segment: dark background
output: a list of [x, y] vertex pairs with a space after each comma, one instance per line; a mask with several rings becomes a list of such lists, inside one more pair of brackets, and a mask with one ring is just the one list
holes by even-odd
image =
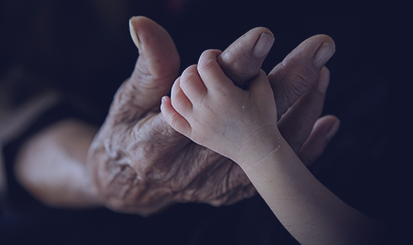
[[[129, 77], [139, 54], [130, 37], [128, 23], [130, 16], [142, 15], [149, 17], [165, 28], [174, 40], [181, 58], [181, 70], [197, 62], [202, 51], [213, 48], [223, 50], [241, 35], [254, 27], [261, 26], [269, 28], [275, 36], [274, 46], [264, 62], [263, 69], [267, 73], [304, 39], [317, 34], [326, 34], [332, 37], [336, 44], [336, 53], [327, 65], [332, 74], [323, 114], [332, 114], [341, 119], [341, 128], [323, 155], [311, 168], [316, 177], [344, 201], [372, 218], [389, 223], [392, 227], [399, 224], [404, 213], [401, 199], [394, 191], [400, 187], [395, 185], [389, 175], [393, 168], [388, 158], [388, 24], [387, 1], [306, 1], [302, 0], [284, 1], [220, 1], [216, 0], [150, 1], [106, 1], [90, 0], [54, 1], [50, 0], [30, 1], [23, 0], [11, 1], [1, 0], [1, 80], [11, 92], [13, 105], [17, 105], [35, 94], [48, 89], [58, 90], [73, 101], [80, 109], [92, 116], [86, 119], [91, 123], [102, 124], [114, 94], [122, 82]], [[117, 214], [105, 209], [76, 211], [51, 209], [41, 205], [18, 212], [3, 211], [0, 221], [2, 244], [50, 243], [65, 244], [104, 244], [125, 242], [140, 244], [236, 244], [296, 244], [281, 226], [260, 197], [256, 197], [229, 207], [216, 208], [202, 204], [177, 204], [161, 214], [145, 219], [135, 215]], [[17, 72], [22, 75], [11, 76]]]

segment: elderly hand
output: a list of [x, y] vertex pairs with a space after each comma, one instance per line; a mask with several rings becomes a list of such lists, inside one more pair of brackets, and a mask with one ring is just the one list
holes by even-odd
[[[159, 109], [161, 97], [168, 94], [179, 72], [180, 59], [172, 39], [164, 29], [150, 19], [143, 17], [136, 17], [131, 20], [132, 32], [140, 53], [135, 69], [131, 77], [122, 84], [115, 96], [105, 122], [96, 135], [88, 151], [87, 165], [92, 174], [97, 198], [108, 207], [117, 211], [138, 213], [142, 215], [149, 215], [171, 204], [181, 202], [202, 202], [217, 206], [231, 204], [254, 195], [256, 191], [240, 167], [230, 160], [208, 149], [194, 143], [171, 128], [165, 121]], [[280, 132], [305, 163], [309, 165], [322, 154], [329, 141], [338, 129], [338, 119], [332, 116], [327, 116], [319, 119], [323, 106], [325, 93], [329, 80], [329, 71], [323, 66], [334, 53], [334, 42], [328, 36], [320, 35], [308, 39], [301, 44], [270, 72], [268, 76], [275, 94], [278, 114], [282, 116], [278, 123]], [[271, 32], [265, 28], [254, 28], [236, 41], [219, 56], [218, 61], [226, 74], [240, 87], [245, 87], [247, 82], [257, 75], [274, 39]]]

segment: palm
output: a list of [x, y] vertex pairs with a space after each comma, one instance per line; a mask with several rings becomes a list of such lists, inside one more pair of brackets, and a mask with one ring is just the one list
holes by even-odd
[[[125, 82], [116, 93], [107, 118], [90, 147], [87, 161], [96, 191], [96, 195], [107, 207], [124, 212], [131, 212], [148, 215], [176, 202], [201, 202], [217, 205], [230, 204], [254, 195], [256, 191], [240, 167], [230, 160], [194, 143], [171, 128], [165, 121], [159, 110], [161, 97], [168, 94], [179, 71], [179, 56], [172, 40], [167, 32], [153, 21], [143, 17], [134, 18], [135, 29], [139, 30], [139, 39], [142, 44], [136, 68], [130, 79]], [[263, 60], [247, 59], [244, 66], [234, 65], [233, 59], [240, 60], [251, 53], [249, 47], [255, 43], [256, 37], [266, 28], [257, 28], [249, 32], [237, 41], [239, 45], [233, 45], [222, 53], [220, 63], [226, 73], [239, 74], [240, 69], [244, 72], [242, 78], [230, 77], [234, 81], [240, 83], [245, 82], [255, 76]], [[310, 153], [301, 147], [305, 141], [311, 141], [313, 132], [309, 135], [318, 116], [317, 112], [299, 121], [294, 113], [287, 114], [279, 123], [307, 129], [297, 135], [292, 134], [287, 138], [296, 143], [296, 152], [300, 151], [311, 162], [322, 153], [328, 143], [321, 131], [313, 137], [317, 143]], [[321, 68], [313, 67], [310, 73], [301, 67], [307, 64], [298, 64], [297, 71], [293, 69], [281, 70], [294, 74], [303, 70], [307, 72], [299, 77], [310, 74], [309, 84], [314, 84]], [[305, 103], [300, 109], [306, 112], [309, 106], [315, 106], [320, 112], [323, 106], [322, 95]], [[289, 102], [279, 103], [289, 107], [296, 100], [288, 96]], [[291, 82], [280, 79], [273, 81], [280, 84]], [[324, 129], [330, 119], [318, 128]], [[313, 47], [304, 51], [312, 52]], [[319, 42], [326, 37], [319, 37]], [[283, 126], [279, 126], [283, 134]], [[247, 75], [245, 71], [252, 71]], [[292, 94], [290, 90], [285, 94]]]

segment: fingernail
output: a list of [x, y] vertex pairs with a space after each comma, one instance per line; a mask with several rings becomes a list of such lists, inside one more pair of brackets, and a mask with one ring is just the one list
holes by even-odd
[[168, 99], [168, 96], [164, 95], [166, 96], [162, 96], [161, 101], [160, 107], [160, 111], [162, 111], [162, 106], [167, 103]]
[[335, 45], [329, 42], [324, 42], [319, 48], [314, 57], [314, 61], [316, 65], [320, 67], [322, 66], [331, 58], [335, 51]]
[[256, 58], [261, 58], [268, 54], [268, 53], [271, 48], [274, 41], [274, 37], [270, 34], [266, 33], [262, 33], [260, 36], [260, 37], [255, 45], [254, 50], [253, 48], [253, 53]]
[[320, 72], [319, 75], [318, 79], [317, 84], [318, 89], [322, 92], [325, 93], [329, 84], [330, 77], [329, 74], [330, 74], [328, 68], [324, 66]]
[[136, 31], [134, 27], [133, 28], [133, 24], [132, 22], [135, 17], [131, 17], [129, 21], [130, 33], [131, 36], [133, 41], [137, 48], [138, 48], [139, 52], [141, 52], [141, 47], [139, 39]]
[[334, 137], [338, 130], [340, 125], [340, 121], [338, 120], [336, 121], [332, 124], [328, 130], [327, 134], [326, 136], [328, 140], [330, 140]]

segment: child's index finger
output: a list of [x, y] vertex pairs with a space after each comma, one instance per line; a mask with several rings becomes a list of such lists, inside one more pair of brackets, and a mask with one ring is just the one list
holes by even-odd
[[221, 68], [217, 61], [218, 56], [223, 52], [219, 50], [211, 50], [213, 49], [204, 51], [200, 57], [199, 61], [197, 66], [198, 72], [204, 83], [207, 89], [212, 89], [214, 90], [233, 85], [232, 81], [228, 78]]

